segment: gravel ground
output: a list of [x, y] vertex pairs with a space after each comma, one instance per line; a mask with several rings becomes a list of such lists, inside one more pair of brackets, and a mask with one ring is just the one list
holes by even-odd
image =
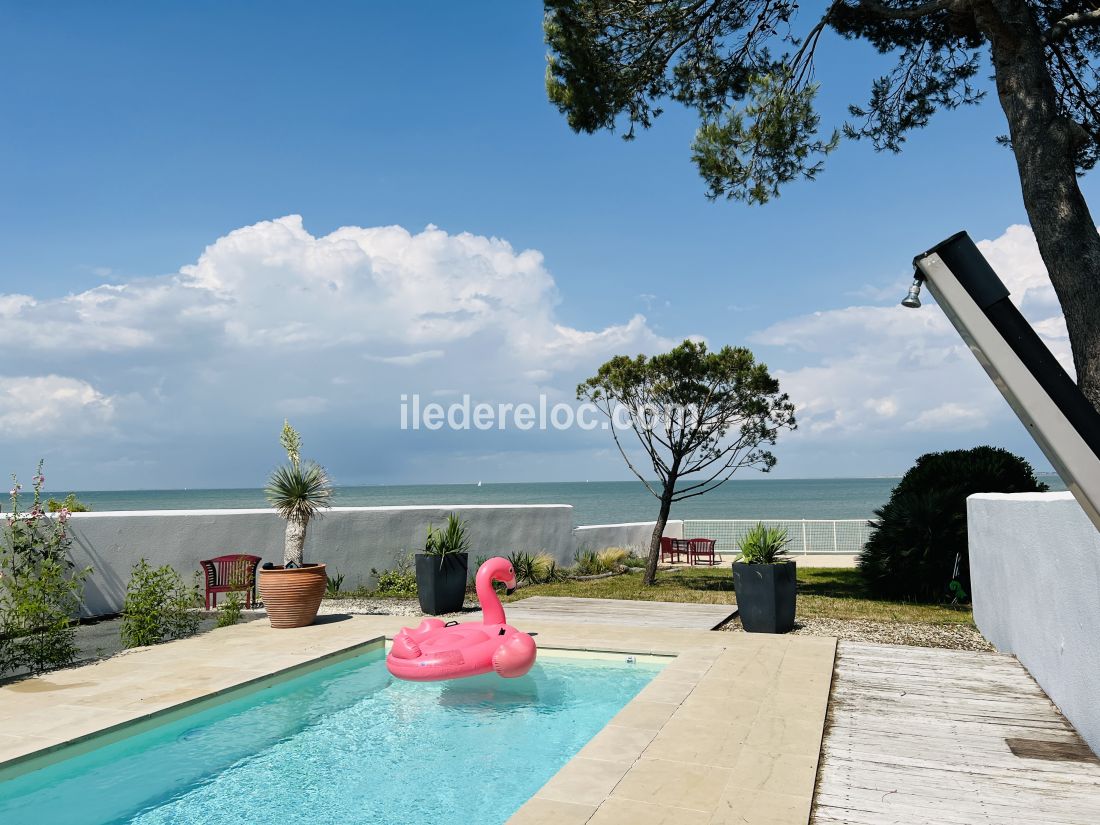
[[[338, 614], [388, 615], [418, 617], [424, 616], [416, 599], [373, 598], [354, 597], [354, 598], [324, 599], [318, 613], [323, 615]], [[479, 610], [478, 602], [467, 599], [461, 613], [449, 614], [455, 616]]]
[[[974, 627], [957, 624], [940, 625], [831, 619], [797, 619], [793, 634], [834, 636], [842, 640], [974, 651], [990, 651], [994, 649]], [[739, 621], [736, 617], [719, 630], [733, 632], [744, 632]]]

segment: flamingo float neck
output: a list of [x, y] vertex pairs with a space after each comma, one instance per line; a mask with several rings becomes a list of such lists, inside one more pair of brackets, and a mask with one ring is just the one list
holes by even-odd
[[493, 585], [494, 581], [503, 583], [509, 590], [516, 589], [516, 579], [512, 566], [506, 559], [495, 557], [482, 565], [476, 576], [476, 593], [483, 612], [483, 623], [489, 625], [500, 625], [505, 624], [505, 616], [503, 607]]

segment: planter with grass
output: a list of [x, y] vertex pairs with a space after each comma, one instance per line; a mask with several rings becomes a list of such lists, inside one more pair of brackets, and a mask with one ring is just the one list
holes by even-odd
[[288, 454], [288, 464], [277, 468], [272, 474], [265, 491], [268, 501], [287, 522], [285, 534], [283, 565], [264, 564], [259, 571], [258, 581], [261, 597], [273, 628], [295, 628], [310, 625], [315, 619], [328, 583], [325, 564], [304, 562], [303, 555], [308, 524], [328, 506], [332, 495], [332, 486], [324, 469], [314, 462], [303, 463], [300, 458], [300, 436], [288, 423], [284, 423], [281, 442]]
[[468, 576], [468, 554], [469, 540], [466, 524], [453, 512], [448, 517], [446, 526], [440, 530], [429, 525], [424, 551], [415, 555], [415, 568], [418, 600], [422, 611], [430, 615], [437, 615], [456, 612], [462, 609]]
[[786, 548], [789, 541], [786, 529], [768, 527], [759, 523], [744, 536], [739, 545], [740, 558], [732, 564], [733, 577], [739, 616], [745, 632], [774, 633], [785, 633], [794, 628], [796, 597], [796, 563], [786, 557]]

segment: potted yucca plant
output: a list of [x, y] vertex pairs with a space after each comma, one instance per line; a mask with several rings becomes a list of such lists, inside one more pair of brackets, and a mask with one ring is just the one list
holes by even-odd
[[467, 526], [456, 514], [450, 513], [445, 528], [439, 529], [429, 525], [424, 550], [414, 556], [419, 603], [423, 612], [432, 615], [457, 612], [462, 608], [468, 576], [468, 554], [469, 542]]
[[796, 563], [786, 557], [786, 548], [790, 541], [786, 528], [770, 527], [758, 522], [739, 542], [740, 556], [732, 565], [738, 611], [744, 630], [748, 632], [784, 633], [794, 629], [796, 594]]
[[301, 462], [301, 437], [288, 421], [284, 423], [280, 441], [287, 453], [288, 463], [275, 469], [269, 479], [264, 491], [268, 502], [286, 521], [283, 566], [265, 564], [259, 572], [259, 588], [272, 628], [290, 628], [306, 626], [314, 621], [327, 585], [325, 564], [304, 562], [303, 555], [307, 529], [311, 520], [320, 516], [323, 509], [328, 507], [332, 496], [332, 486], [323, 467], [313, 461]]

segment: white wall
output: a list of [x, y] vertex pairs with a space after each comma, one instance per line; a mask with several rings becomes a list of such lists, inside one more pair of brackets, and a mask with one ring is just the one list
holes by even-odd
[[[573, 532], [575, 548], [599, 551], [611, 547], [632, 549], [639, 555], [644, 555], [648, 551], [656, 521], [641, 522], [603, 525], [579, 526]], [[662, 535], [674, 538], [683, 538], [683, 520], [669, 520]]]
[[[506, 555], [515, 550], [550, 553], [562, 564], [573, 563], [573, 514], [571, 505], [443, 505], [435, 506], [332, 508], [308, 527], [305, 560], [325, 562], [331, 572], [345, 575], [344, 588], [370, 583], [370, 568], [389, 569], [400, 554], [422, 548], [427, 524], [443, 525], [449, 512], [456, 512], [469, 523], [471, 566], [477, 556]], [[284, 523], [273, 510], [243, 510], [100, 512], [73, 514], [69, 523], [74, 540], [72, 554], [76, 565], [94, 567], [85, 587], [86, 614], [95, 616], [120, 611], [132, 565], [144, 556], [154, 566], [169, 564], [185, 575], [198, 570], [198, 560], [229, 553], [259, 554], [265, 561], [282, 562]]]
[[969, 497], [967, 510], [974, 618], [981, 632], [998, 650], [1015, 655], [1092, 748], [1100, 755], [1100, 586], [1100, 535], [1069, 492], [1014, 494], [980, 494]]

